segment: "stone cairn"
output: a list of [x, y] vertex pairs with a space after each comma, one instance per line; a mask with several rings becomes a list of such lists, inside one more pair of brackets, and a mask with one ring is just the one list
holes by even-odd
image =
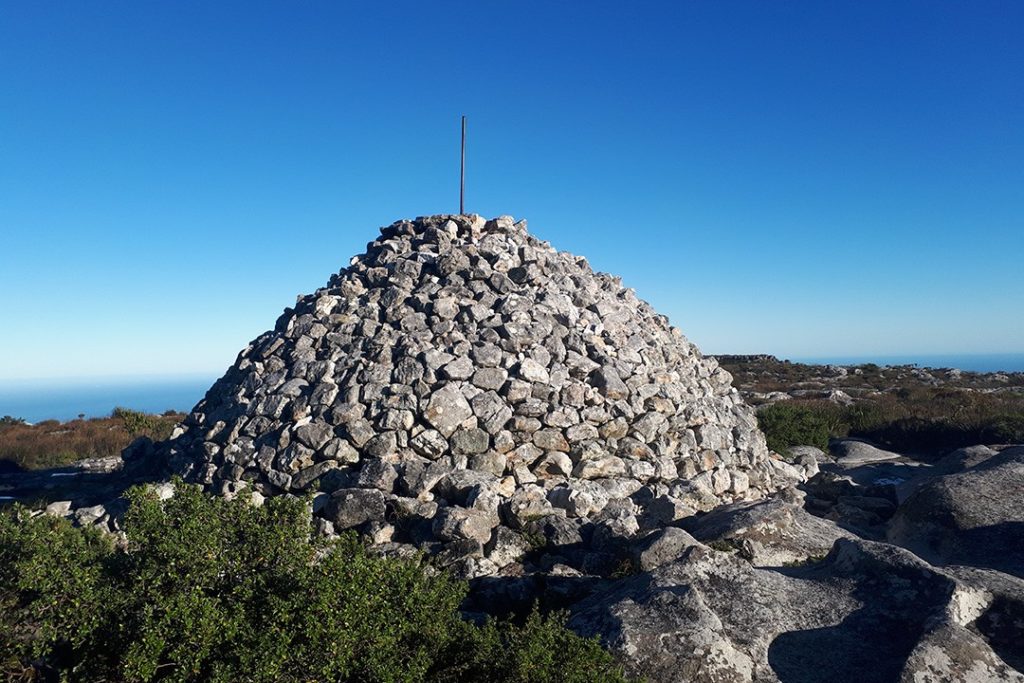
[[801, 478], [801, 471], [771, 456], [752, 412], [731, 386], [731, 377], [615, 277], [593, 272], [584, 258], [558, 251], [527, 233], [526, 224], [504, 216], [487, 221], [476, 215], [442, 215], [395, 222], [322, 288], [285, 310], [273, 329], [252, 342], [167, 441], [156, 446], [176, 473], [225, 495], [312, 494], [316, 523], [323, 534], [355, 528], [379, 551], [402, 556], [424, 550], [463, 577], [506, 575], [565, 566], [593, 575], [613, 571], [631, 539], [722, 503], [757, 498]]

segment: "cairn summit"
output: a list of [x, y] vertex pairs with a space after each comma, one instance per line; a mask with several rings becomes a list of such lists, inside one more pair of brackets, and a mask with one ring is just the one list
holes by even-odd
[[557, 251], [506, 215], [489, 221], [475, 215], [438, 215], [394, 222], [320, 289], [285, 310], [273, 328], [248, 345], [167, 442], [157, 445], [175, 472], [223, 495], [270, 495], [315, 492], [314, 513], [323, 533], [355, 528], [380, 549], [398, 554], [423, 549], [445, 559], [464, 577], [493, 575], [521, 565], [541, 534], [560, 561], [592, 574], [614, 565], [617, 543], [723, 503], [759, 498], [802, 477], [802, 471], [771, 456], [752, 412], [731, 384], [731, 377], [615, 277], [593, 271], [583, 257]]

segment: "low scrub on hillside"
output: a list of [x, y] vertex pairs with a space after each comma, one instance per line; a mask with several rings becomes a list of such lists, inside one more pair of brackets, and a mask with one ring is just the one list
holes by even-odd
[[815, 446], [827, 451], [829, 438], [837, 428], [833, 421], [835, 417], [834, 411], [821, 410], [822, 406], [785, 401], [773, 404], [759, 411], [758, 416], [759, 427], [764, 433], [770, 450], [786, 455], [790, 446], [803, 445]]
[[77, 460], [118, 455], [135, 437], [145, 435], [157, 441], [168, 437], [174, 425], [185, 416], [169, 412], [162, 415], [154, 415], [117, 407], [109, 418], [80, 419], [63, 422], [50, 420], [30, 425], [19, 419], [7, 417], [0, 420], [0, 469], [39, 469], [62, 466]]
[[307, 501], [277, 497], [259, 507], [209, 496], [179, 483], [174, 497], [163, 502], [146, 489], [131, 489], [124, 524], [125, 542], [115, 546], [109, 537], [49, 516], [31, 517], [20, 507], [0, 513], [0, 665], [10, 680], [45, 679], [79, 681], [468, 681], [574, 682], [624, 680], [609, 654], [594, 641], [582, 639], [566, 629], [561, 620], [533, 614], [520, 624], [492, 621], [480, 626], [461, 620], [458, 610], [467, 586], [416, 562], [371, 557], [353, 535], [330, 540], [311, 537]]
[[940, 454], [964, 446], [977, 444], [1024, 443], [1024, 395], [1009, 393], [995, 394], [954, 389], [915, 388], [894, 391], [871, 400], [861, 401], [850, 406], [841, 406], [826, 400], [805, 401], [794, 400], [775, 403], [760, 410], [758, 414], [759, 425], [765, 433], [770, 448], [783, 454], [793, 445], [813, 445], [826, 450], [829, 437], [853, 436], [865, 438], [898, 451], [921, 454]]

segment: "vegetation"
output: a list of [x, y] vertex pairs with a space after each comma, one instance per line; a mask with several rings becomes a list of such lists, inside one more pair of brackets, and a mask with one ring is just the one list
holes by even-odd
[[737, 551], [739, 548], [737, 542], [732, 539], [718, 539], [710, 542], [706, 545], [711, 548], [718, 551], [731, 553]]
[[30, 425], [19, 419], [8, 416], [0, 419], [0, 465], [5, 464], [8, 469], [40, 469], [62, 466], [77, 460], [118, 455], [134, 438], [145, 435], [156, 440], [167, 438], [176, 423], [184, 418], [182, 414], [170, 412], [157, 416], [117, 407], [109, 418], [80, 419], [63, 422], [50, 420]]
[[816, 555], [811, 555], [806, 558], [782, 562], [784, 567], [801, 567], [819, 563], [824, 560], [827, 556], [826, 554], [820, 554]]
[[960, 447], [982, 443], [1024, 443], [1024, 395], [972, 392], [955, 389], [918, 388], [899, 390], [845, 407], [826, 400], [794, 400], [775, 403], [760, 410], [758, 414], [759, 425], [765, 433], [770, 448], [783, 454], [793, 445], [812, 445], [827, 450], [828, 439], [850, 436], [864, 438], [899, 451], [922, 455], [941, 454]]
[[758, 421], [760, 429], [765, 433], [768, 448], [781, 454], [786, 454], [790, 446], [811, 445], [827, 451], [829, 438], [832, 434], [832, 415], [821, 407], [784, 401], [770, 405], [758, 412]]
[[473, 681], [624, 681], [608, 652], [565, 629], [563, 619], [532, 614], [521, 624], [491, 621], [479, 626], [460, 619], [458, 608], [467, 587], [442, 573], [426, 571], [420, 563], [370, 556], [353, 535], [331, 541], [311, 537], [307, 501], [277, 497], [259, 507], [212, 497], [178, 482], [175, 496], [163, 502], [146, 489], [131, 489], [124, 523], [125, 541], [115, 546], [110, 537], [46, 515], [31, 518], [22, 507], [0, 512], [0, 662], [9, 680], [39, 678], [79, 681]]
[[[852, 436], [865, 438], [898, 451], [924, 456], [938, 455], [969, 444], [1024, 443], [1024, 373], [980, 373], [909, 366], [882, 367], [875, 364], [841, 367], [793, 363], [768, 356], [723, 356], [722, 365], [733, 375], [735, 384], [755, 403], [767, 400], [770, 393], [779, 391], [804, 397], [763, 406], [759, 412], [759, 423], [772, 449], [785, 455], [789, 446], [812, 445], [826, 449], [830, 437]], [[824, 396], [837, 390], [853, 398], [851, 405], [809, 396]]]

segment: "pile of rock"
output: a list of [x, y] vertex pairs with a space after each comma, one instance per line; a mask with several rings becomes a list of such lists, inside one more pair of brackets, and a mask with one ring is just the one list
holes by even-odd
[[314, 509], [324, 533], [356, 528], [382, 550], [400, 553], [425, 548], [469, 577], [511, 571], [532, 547], [590, 573], [613, 567], [619, 542], [723, 503], [754, 499], [804, 477], [804, 471], [770, 456], [751, 410], [731, 386], [731, 377], [614, 277], [592, 271], [585, 259], [555, 250], [527, 233], [525, 223], [502, 217], [488, 221], [474, 215], [454, 215], [395, 222], [323, 287], [284, 312], [273, 329], [252, 342], [171, 437], [157, 448], [176, 472], [226, 495], [268, 495], [315, 492]]

